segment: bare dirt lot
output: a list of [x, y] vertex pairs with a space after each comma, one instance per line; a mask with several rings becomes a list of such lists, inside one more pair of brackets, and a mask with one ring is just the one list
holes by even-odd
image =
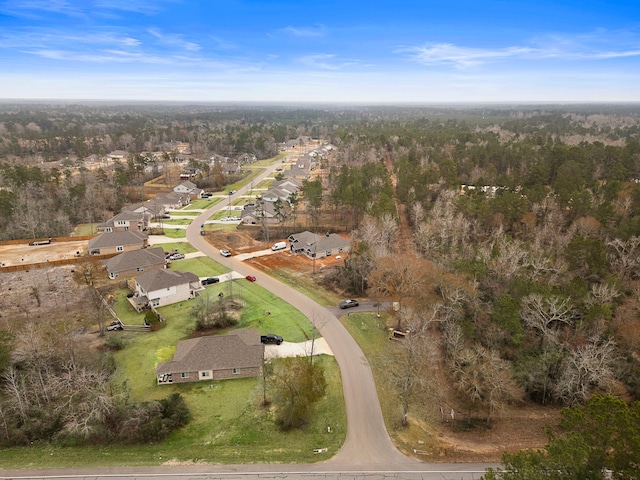
[[23, 265], [50, 261], [77, 257], [77, 253], [84, 254], [87, 247], [87, 240], [83, 240], [63, 242], [57, 242], [54, 240], [51, 244], [47, 245], [30, 246], [28, 243], [12, 245], [0, 245], [0, 263], [2, 266]]

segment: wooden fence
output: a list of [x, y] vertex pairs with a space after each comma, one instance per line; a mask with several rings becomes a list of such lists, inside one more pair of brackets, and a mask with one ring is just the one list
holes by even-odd
[[109, 254], [86, 256], [42, 262], [26, 264], [21, 264], [4, 266], [0, 267], [0, 272], [26, 271], [32, 269], [46, 268], [50, 267], [83, 263], [88, 261], [93, 262], [97, 262], [101, 260], [110, 258], [118, 254], [116, 253], [109, 253]]

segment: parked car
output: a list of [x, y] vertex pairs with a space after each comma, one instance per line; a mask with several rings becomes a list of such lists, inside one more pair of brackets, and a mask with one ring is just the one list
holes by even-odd
[[280, 345], [283, 341], [283, 337], [280, 336], [275, 334], [268, 334], [261, 336], [261, 343], [264, 344], [273, 344]]
[[218, 277], [209, 277], [202, 280], [201, 283], [203, 286], [208, 285], [214, 284], [219, 282], [220, 281]]
[[231, 256], [231, 252], [229, 250], [225, 249], [221, 249], [220, 252], [221, 255], [225, 257], [229, 257]]
[[236, 193], [236, 190], [230, 190], [229, 193], [229, 195], [232, 195]]
[[351, 299], [346, 299], [348, 300], [341, 301], [339, 304], [339, 308], [344, 309], [355, 307], [359, 306], [359, 302], [355, 300]]
[[247, 275], [249, 276], [246, 276], [246, 280], [251, 281], [249, 282], [254, 282], [256, 281], [256, 277], [251, 275]]
[[286, 242], [282, 241], [274, 244], [271, 248], [272, 251], [283, 250], [281, 249], [286, 249], [287, 245]]
[[185, 259], [185, 255], [181, 253], [174, 253], [167, 257], [171, 260]]
[[123, 328], [122, 323], [118, 321], [114, 321], [108, 326], [106, 327], [107, 331], [110, 331], [123, 330]]

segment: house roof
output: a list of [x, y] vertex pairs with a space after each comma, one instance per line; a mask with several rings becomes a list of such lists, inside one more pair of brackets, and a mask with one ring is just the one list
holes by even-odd
[[275, 216], [275, 208], [273, 202], [269, 202], [265, 201], [260, 209], [256, 204], [256, 206], [248, 207], [244, 209], [241, 215], [242, 218], [251, 217], [259, 219], [263, 216], [266, 218], [270, 218]]
[[98, 228], [113, 227], [117, 221], [142, 222], [144, 223], [145, 219], [145, 214], [131, 211], [123, 211], [106, 221], [98, 225]]
[[142, 202], [123, 207], [122, 211], [141, 212], [148, 212], [154, 216], [158, 216], [164, 212], [164, 206], [156, 200], [149, 200], [146, 202]]
[[135, 278], [135, 280], [145, 292], [150, 292], [195, 282], [199, 284], [199, 277], [191, 272], [186, 272], [171, 270], [158, 269], [154, 270], [148, 271]]
[[294, 188], [298, 189], [302, 188], [302, 183], [292, 178], [287, 178], [289, 179], [285, 179], [273, 182], [272, 186], [278, 188]]
[[188, 203], [189, 198], [188, 194], [186, 194], [175, 192], [171, 192], [167, 193], [156, 194], [156, 201], [164, 206], [171, 206], [180, 203]]
[[189, 190], [193, 190], [197, 188], [197, 185], [194, 183], [188, 180], [183, 182], [182, 182], [176, 187], [175, 188], [182, 186]]
[[229, 332], [226, 336], [207, 336], [180, 341], [177, 345], [175, 353], [172, 361], [160, 363], [156, 369], [156, 374], [190, 372], [208, 370], [219, 370], [237, 368], [247, 368], [260, 366], [263, 360], [264, 346], [260, 342], [260, 337], [257, 329], [240, 329]]
[[104, 233], [88, 241], [88, 246], [89, 250], [97, 248], [103, 248], [130, 245], [143, 245], [148, 236], [146, 233], [131, 230], [127, 231], [120, 231]]
[[300, 249], [301, 247], [305, 249], [309, 248], [312, 252], [315, 251], [330, 250], [339, 247], [350, 246], [351, 242], [336, 234], [318, 235], [308, 231], [305, 231], [300, 233], [291, 235], [289, 238], [294, 250]]
[[152, 248], [124, 252], [112, 258], [102, 261], [109, 273], [115, 273], [135, 269], [139, 267], [146, 267], [158, 265], [164, 265], [166, 262], [165, 257], [165, 253], [162, 247], [156, 247]]

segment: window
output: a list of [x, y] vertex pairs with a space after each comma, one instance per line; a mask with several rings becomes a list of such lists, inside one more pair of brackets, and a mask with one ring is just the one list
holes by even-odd
[[185, 372], [181, 373], [181, 378], [185, 379], [189, 378], [189, 372]]
[[105, 230], [106, 233], [111, 233], [113, 231], [112, 228], [113, 227], [106, 227]]
[[116, 249], [116, 251], [120, 252], [124, 251], [124, 247], [122, 246], [117, 246]]
[[240, 368], [233, 368], [232, 373], [235, 374], [239, 374], [240, 372]]
[[160, 300], [158, 299], [154, 299], [150, 301], [151, 306], [156, 307], [160, 306]]
[[210, 372], [208, 371], [202, 371], [201, 373], [201, 377], [204, 378], [210, 377]]

